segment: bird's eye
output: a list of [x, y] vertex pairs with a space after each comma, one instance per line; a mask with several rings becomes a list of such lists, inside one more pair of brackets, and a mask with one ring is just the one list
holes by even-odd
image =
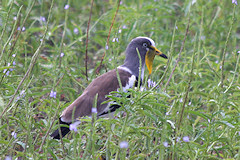
[[147, 43], [143, 43], [143, 47], [147, 47]]

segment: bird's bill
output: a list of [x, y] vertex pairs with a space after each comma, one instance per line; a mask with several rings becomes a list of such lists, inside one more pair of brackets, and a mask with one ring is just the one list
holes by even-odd
[[158, 55], [166, 59], [167, 59], [167, 56], [164, 54], [159, 50], [155, 47], [153, 46], [151, 46], [149, 50], [148, 50], [145, 58], [145, 62], [148, 69], [150, 75], [152, 72], [152, 67], [153, 61], [156, 55]]

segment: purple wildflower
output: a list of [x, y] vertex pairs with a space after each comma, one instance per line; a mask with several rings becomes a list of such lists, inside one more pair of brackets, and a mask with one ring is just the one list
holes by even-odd
[[5, 160], [12, 160], [12, 157], [8, 155], [8, 156], [5, 157]]
[[69, 9], [69, 5], [68, 4], [64, 6], [65, 11], [66, 10]]
[[63, 57], [64, 55], [63, 51], [60, 55], [60, 57]]
[[22, 30], [23, 33], [26, 29], [23, 25]]
[[70, 124], [69, 129], [75, 131], [73, 132], [77, 132], [77, 125], [76, 125], [73, 123], [74, 124]]
[[181, 98], [180, 101], [181, 104], [183, 102], [183, 98]]
[[183, 139], [184, 142], [190, 142], [190, 140], [188, 136], [184, 136]]
[[92, 113], [97, 113], [97, 108], [92, 108]]
[[120, 142], [119, 146], [120, 144], [120, 148], [128, 148], [128, 142], [127, 141], [123, 141], [121, 142]]
[[238, 5], [237, 0], [232, 0], [232, 3], [236, 5]]
[[74, 28], [73, 32], [75, 33], [73, 34], [78, 34], [79, 32], [78, 28]]
[[40, 16], [40, 20], [43, 22], [46, 22], [46, 18], [42, 16]]
[[166, 147], [168, 147], [168, 142], [164, 141], [166, 142], [163, 142], [163, 146]]
[[105, 48], [107, 51], [109, 49], [108, 45], [106, 45]]
[[181, 140], [181, 138], [179, 137], [177, 137], [176, 142], [180, 142]]
[[156, 86], [156, 82], [151, 80], [152, 79], [148, 79], [147, 83], [148, 81], [148, 88], [151, 88]]
[[17, 133], [16, 132], [12, 132], [11, 134], [14, 139], [18, 138], [17, 137]]
[[51, 97], [56, 98], [56, 92], [55, 92], [52, 90], [51, 89], [50, 96]]

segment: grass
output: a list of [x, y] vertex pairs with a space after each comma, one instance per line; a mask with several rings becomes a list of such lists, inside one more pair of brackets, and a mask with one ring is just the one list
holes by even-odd
[[[239, 68], [240, 42], [239, 5], [232, 4], [231, 1], [189, 1], [164, 1], [160, 0], [152, 1], [122, 1], [118, 10], [118, 1], [94, 1], [89, 26], [89, 36], [87, 34], [91, 5], [91, 1], [49, 1], [10, 1], [2, 0], [0, 7], [0, 122], [0, 159], [5, 159], [7, 155], [15, 159], [96, 159], [102, 158], [113, 159], [240, 159], [239, 151], [240, 147], [240, 85]], [[150, 76], [145, 72], [145, 90], [130, 89], [128, 93], [120, 93], [122, 97], [109, 96], [123, 105], [121, 109], [125, 114], [115, 119], [96, 119], [96, 117], [83, 119], [77, 133], [71, 133], [61, 141], [51, 139], [49, 135], [57, 127], [56, 120], [63, 109], [76, 99], [91, 81], [99, 75], [117, 67], [123, 63], [124, 57], [124, 50], [131, 39], [138, 36], [149, 36], [156, 42], [156, 46], [169, 57], [168, 61], [156, 56], [154, 61], [153, 72]], [[87, 77], [85, 59], [87, 37], [88, 42]], [[155, 87], [148, 87], [148, 78], [157, 83]], [[100, 74], [96, 73], [105, 52]], [[120, 148], [120, 142], [127, 142], [127, 148]], [[56, 93], [56, 98], [50, 96], [51, 91]], [[128, 94], [132, 95], [130, 99], [125, 98]], [[112, 42], [113, 38], [118, 38], [118, 41]], [[70, 8], [64, 9], [68, 3]]]

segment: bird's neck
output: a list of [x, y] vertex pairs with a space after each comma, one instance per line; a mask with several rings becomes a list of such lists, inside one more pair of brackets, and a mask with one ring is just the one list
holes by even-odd
[[[131, 74], [136, 75], [134, 76], [139, 77], [139, 69], [140, 65], [139, 62], [139, 58], [136, 62], [135, 60], [135, 63], [129, 63], [125, 62], [121, 67], [125, 67], [129, 69], [131, 72]], [[141, 73], [140, 78], [141, 76], [141, 81], [143, 81], [145, 68], [145, 61], [143, 61], [141, 65]], [[136, 64], [137, 62], [137, 66]]]

